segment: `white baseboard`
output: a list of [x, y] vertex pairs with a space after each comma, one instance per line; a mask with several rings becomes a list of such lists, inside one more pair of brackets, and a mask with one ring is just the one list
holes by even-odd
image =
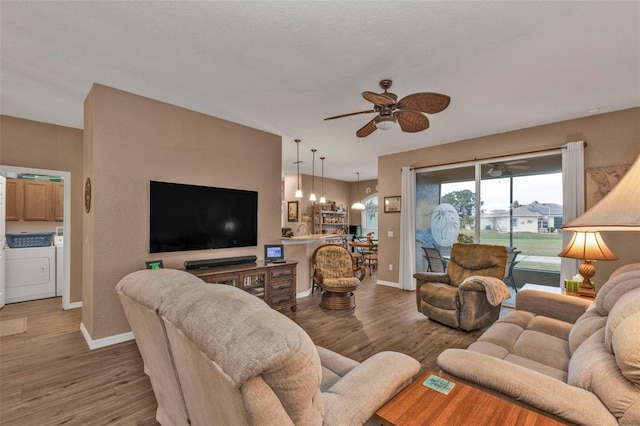
[[377, 280], [376, 284], [381, 285], [397, 288], [401, 288], [400, 287], [399, 283]]
[[82, 308], [83, 304], [82, 302], [72, 302], [63, 307], [63, 309], [66, 310], [77, 309]]
[[297, 293], [296, 294], [296, 298], [298, 299], [310, 296], [312, 292], [312, 289], [309, 289], [303, 292]]
[[97, 349], [132, 340], [134, 340], [134, 336], [132, 332], [123, 333], [121, 334], [93, 340], [90, 335], [86, 329], [83, 323], [80, 324], [80, 329], [91, 351], [92, 350]]

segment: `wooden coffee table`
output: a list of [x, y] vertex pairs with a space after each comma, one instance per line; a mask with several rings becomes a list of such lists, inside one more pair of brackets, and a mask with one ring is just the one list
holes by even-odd
[[[562, 425], [562, 423], [538, 413], [492, 395], [443, 375], [427, 371], [376, 412], [377, 420], [386, 426], [433, 425], [502, 425]], [[439, 392], [426, 387], [422, 383], [432, 373], [455, 383], [449, 394], [445, 395]]]

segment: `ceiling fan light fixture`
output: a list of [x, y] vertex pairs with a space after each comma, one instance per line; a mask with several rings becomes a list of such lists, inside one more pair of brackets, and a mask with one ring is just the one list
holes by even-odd
[[394, 127], [396, 123], [397, 119], [395, 116], [390, 115], [387, 115], [383, 116], [379, 116], [374, 118], [374, 123], [377, 129], [382, 130], [388, 130]]

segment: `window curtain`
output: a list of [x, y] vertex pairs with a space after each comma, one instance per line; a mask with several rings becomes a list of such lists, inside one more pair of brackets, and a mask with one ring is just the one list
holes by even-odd
[[415, 272], [415, 215], [416, 204], [415, 200], [416, 196], [416, 180], [414, 168], [406, 166], [402, 168], [401, 204], [400, 243], [399, 278], [400, 288], [404, 290], [416, 290], [416, 285], [415, 278], [412, 277]]
[[[566, 223], [575, 218], [584, 212], [585, 204], [585, 180], [584, 157], [584, 143], [580, 141], [566, 144], [562, 148], [563, 204], [563, 223]], [[579, 266], [577, 259], [561, 258], [561, 263], [560, 286], [564, 288], [564, 280], [570, 278], [576, 274]], [[574, 233], [566, 231], [562, 233], [563, 239], [563, 249], [569, 243]]]

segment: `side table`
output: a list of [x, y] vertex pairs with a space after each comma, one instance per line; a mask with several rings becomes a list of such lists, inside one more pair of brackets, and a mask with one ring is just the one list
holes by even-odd
[[566, 295], [574, 297], [578, 297], [583, 298], [589, 300], [594, 300], [594, 297], [582, 295], [580, 295], [576, 292], [568, 292], [563, 288], [537, 284], [525, 283], [521, 290], [528, 289], [540, 291]]
[[[497, 425], [536, 425], [543, 426], [564, 424], [551, 418], [472, 387], [446, 376], [427, 371], [383, 406], [376, 413], [376, 419], [386, 426], [457, 425], [481, 425], [486, 426]], [[425, 386], [421, 383], [432, 373], [456, 383], [447, 396]]]

